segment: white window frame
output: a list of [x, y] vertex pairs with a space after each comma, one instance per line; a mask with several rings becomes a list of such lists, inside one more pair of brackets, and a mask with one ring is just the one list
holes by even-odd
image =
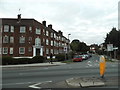
[[10, 47], [10, 54], [13, 54], [13, 47]]
[[56, 46], [56, 41], [54, 41], [54, 46]]
[[30, 25], [29, 30], [31, 33], [32, 31], [32, 27]]
[[[3, 54], [8, 54], [8, 47], [3, 47]], [[6, 49], [6, 50], [5, 51], [5, 49]]]
[[25, 37], [21, 36], [20, 38], [19, 36], [19, 43], [25, 43]]
[[53, 38], [54, 33], [52, 31], [51, 34], [51, 38]]
[[36, 28], [36, 34], [41, 34], [41, 29], [40, 28]]
[[49, 36], [49, 31], [46, 30], [46, 36]]
[[9, 38], [6, 34], [3, 38], [3, 43], [8, 43], [9, 42]]
[[54, 38], [56, 38], [56, 33], [54, 33]]
[[51, 41], [51, 45], [52, 47], [54, 43], [52, 39]]
[[14, 32], [14, 26], [11, 26], [10, 28], [10, 32]]
[[51, 53], [54, 54], [53, 48], [52, 50], [51, 48]]
[[12, 36], [10, 36], [10, 43], [14, 43], [14, 37]]
[[35, 37], [35, 46], [41, 46], [41, 40], [38, 36], [36, 39]]
[[[25, 54], [25, 47], [19, 47], [19, 54]], [[21, 53], [21, 49], [23, 49], [23, 51]]]
[[49, 45], [49, 41], [50, 40], [46, 39], [46, 45]]
[[24, 26], [20, 26], [20, 33], [25, 33], [26, 31], [26, 27]]
[[49, 54], [49, 50], [50, 49], [46, 48], [46, 54]]
[[4, 32], [9, 32], [9, 25], [4, 25]]

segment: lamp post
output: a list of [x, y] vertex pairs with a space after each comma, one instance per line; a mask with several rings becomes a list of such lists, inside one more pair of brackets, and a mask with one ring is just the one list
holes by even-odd
[[70, 43], [69, 36], [72, 34], [68, 34], [68, 52], [67, 50], [68, 60], [69, 58], [69, 54], [68, 56], [70, 48]]

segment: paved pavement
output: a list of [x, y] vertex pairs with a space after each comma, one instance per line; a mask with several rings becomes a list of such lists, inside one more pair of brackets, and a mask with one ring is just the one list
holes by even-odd
[[105, 86], [105, 85], [104, 81], [100, 78], [94, 77], [79, 77], [75, 78], [71, 78], [66, 80], [66, 81], [69, 86], [78, 87], [83, 87], [81, 88], [86, 87], [91, 87], [95, 86], [93, 87], [101, 86]]
[[39, 63], [29, 64], [25, 64], [13, 65], [6, 65], [0, 66], [0, 67], [4, 68], [8, 68], [21, 67], [39, 67], [52, 66], [63, 65], [67, 63], [56, 62], [52, 62], [54, 63], [52, 64], [48, 62], [46, 63]]
[[102, 88], [103, 86], [103, 88], [107, 87], [111, 88], [109, 87], [114, 88], [119, 88], [118, 85], [119, 87], [118, 82], [118, 77], [109, 77], [109, 79], [107, 78], [93, 77], [76, 77], [74, 78], [70, 78], [63, 81], [56, 82], [48, 81], [39, 83], [32, 85], [28, 86], [31, 88], [41, 89], [44, 88], [42, 89], [48, 88], [46, 89], [51, 88]]

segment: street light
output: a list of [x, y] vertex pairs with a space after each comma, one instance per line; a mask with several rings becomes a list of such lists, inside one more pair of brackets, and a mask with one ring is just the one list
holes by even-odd
[[69, 36], [72, 34], [68, 34], [68, 39], [69, 41]]
[[[70, 46], [69, 42], [70, 44], [69, 36], [72, 34], [68, 34], [68, 48], [67, 55], [68, 53], [69, 54]], [[69, 59], [69, 55], [68, 55], [68, 59]]]

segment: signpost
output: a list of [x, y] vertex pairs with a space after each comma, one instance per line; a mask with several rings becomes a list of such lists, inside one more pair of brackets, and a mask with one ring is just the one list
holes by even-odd
[[101, 78], [104, 78], [105, 69], [106, 65], [105, 57], [102, 55], [100, 57], [100, 64], [99, 62], [100, 68], [100, 74]]
[[111, 52], [112, 50], [113, 52], [113, 44], [107, 44], [107, 51], [110, 52], [110, 57], [112, 57]]
[[66, 60], [66, 56], [67, 50], [67, 46], [64, 47], [65, 56], [65, 60]]
[[107, 44], [107, 51], [113, 51], [113, 44]]

